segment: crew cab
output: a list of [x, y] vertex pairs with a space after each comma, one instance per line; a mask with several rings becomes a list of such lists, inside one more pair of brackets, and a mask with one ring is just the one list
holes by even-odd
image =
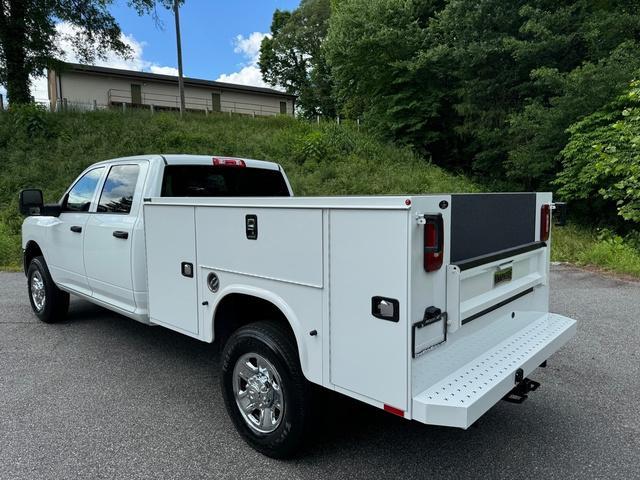
[[144, 155], [94, 163], [78, 176], [57, 204], [44, 205], [41, 190], [30, 189], [20, 192], [20, 209], [26, 217], [21, 235], [31, 308], [41, 320], [50, 323], [64, 319], [71, 293], [147, 325], [159, 325], [205, 342], [221, 342], [221, 390], [228, 412], [241, 436], [258, 451], [275, 458], [292, 454], [315, 419], [310, 408], [313, 384], [347, 395], [401, 417], [427, 424], [467, 428], [501, 399], [521, 402], [540, 385], [527, 377], [575, 334], [576, 321], [549, 311], [549, 274], [552, 213], [555, 207], [550, 193], [448, 194], [345, 197], [294, 197], [283, 169], [275, 163], [239, 158], [185, 155]]

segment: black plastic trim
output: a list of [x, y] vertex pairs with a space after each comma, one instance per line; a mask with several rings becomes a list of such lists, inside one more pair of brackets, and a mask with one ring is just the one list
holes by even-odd
[[457, 263], [456, 266], [462, 271], [470, 269], [488, 263], [531, 251], [548, 246], [545, 242], [539, 241], [526, 244], [485, 255], [476, 257]]
[[245, 215], [245, 228], [246, 238], [249, 240], [258, 240], [258, 222], [257, 215], [253, 214]]
[[463, 325], [472, 321], [491, 312], [508, 304], [534, 291], [534, 287], [531, 287], [526, 290], [515, 295], [486, 309], [471, 316], [461, 321], [462, 326]]
[[[399, 301], [396, 299], [386, 297], [378, 296], [373, 296], [371, 299], [371, 314], [375, 317], [384, 320], [392, 322], [399, 322]], [[393, 316], [385, 316], [381, 314], [376, 310], [381, 301], [385, 301], [391, 303], [393, 307]]]
[[187, 262], [181, 262], [181, 271], [182, 275], [188, 278], [193, 278], [194, 276], [194, 272], [193, 263]]

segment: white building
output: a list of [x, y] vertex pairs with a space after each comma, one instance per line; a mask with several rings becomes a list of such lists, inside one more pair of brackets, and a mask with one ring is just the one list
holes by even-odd
[[[178, 78], [174, 76], [94, 66], [67, 63], [57, 70], [49, 69], [48, 74], [48, 95], [52, 110], [64, 107], [89, 108], [110, 106], [129, 108], [147, 108], [157, 110], [178, 110], [180, 103], [178, 88]], [[186, 109], [194, 111], [227, 112], [256, 116], [287, 115], [294, 115], [296, 97], [274, 89], [241, 85], [184, 77]]]

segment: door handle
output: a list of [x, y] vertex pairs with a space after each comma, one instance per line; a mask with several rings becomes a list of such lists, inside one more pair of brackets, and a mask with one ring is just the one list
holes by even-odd
[[128, 232], [124, 231], [114, 231], [113, 234], [114, 237], [122, 239], [128, 239]]
[[75, 233], [81, 233], [82, 231], [82, 227], [80, 226], [71, 226], [69, 230]]

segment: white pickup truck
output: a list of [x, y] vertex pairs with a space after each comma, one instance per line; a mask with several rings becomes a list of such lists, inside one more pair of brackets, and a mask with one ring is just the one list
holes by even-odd
[[221, 341], [222, 352], [221, 388], [228, 412], [245, 441], [264, 454], [280, 458], [293, 452], [314, 420], [310, 405], [312, 383], [334, 390], [404, 418], [424, 423], [466, 429], [502, 398], [521, 403], [539, 384], [526, 377], [575, 334], [576, 321], [548, 312], [551, 214], [554, 207], [550, 193], [480, 194], [450, 194], [356, 197], [293, 197], [287, 178], [278, 164], [247, 159], [183, 155], [148, 155], [104, 161], [88, 167], [73, 183], [58, 204], [44, 206], [40, 190], [22, 190], [19, 205], [26, 218], [23, 225], [24, 265], [34, 314], [47, 323], [64, 319], [71, 293], [143, 323], [162, 326], [206, 342]]

